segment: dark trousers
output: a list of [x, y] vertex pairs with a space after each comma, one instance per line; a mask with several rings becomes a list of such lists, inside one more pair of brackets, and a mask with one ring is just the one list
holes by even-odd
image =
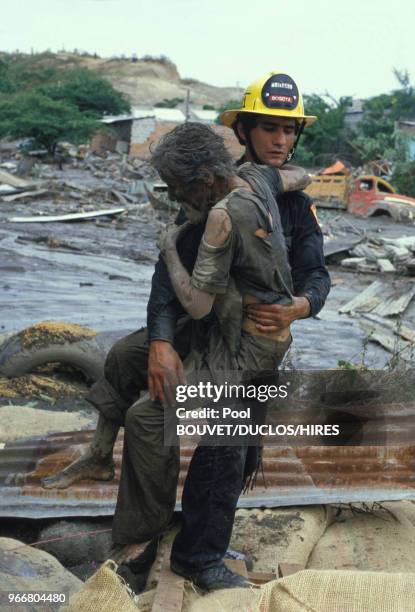
[[[125, 437], [119, 490], [113, 526], [113, 538], [115, 543], [126, 544], [134, 542], [144, 542], [162, 533], [170, 523], [174, 509], [180, 464], [178, 445], [164, 446], [165, 412], [160, 403], [149, 400], [137, 401], [141, 392], [147, 389], [148, 343], [146, 329], [127, 336], [116, 343], [107, 357], [104, 377], [92, 387], [88, 399], [105, 417], [125, 427]], [[237, 502], [243, 486], [247, 446], [198, 446], [193, 455], [184, 487], [182, 502], [183, 525], [174, 542], [172, 557], [191, 571], [210, 566], [220, 560], [225, 553], [230, 540]], [[190, 328], [191, 322], [185, 319], [178, 328], [174, 346], [183, 360], [189, 351]], [[167, 418], [175, 418], [172, 412]]]

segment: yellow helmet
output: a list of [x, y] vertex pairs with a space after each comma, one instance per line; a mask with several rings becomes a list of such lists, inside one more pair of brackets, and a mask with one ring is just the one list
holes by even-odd
[[254, 81], [246, 90], [243, 99], [241, 107], [237, 109], [232, 109], [224, 111], [220, 116], [221, 123], [227, 127], [231, 127], [239, 113], [252, 113], [271, 116], [278, 116], [296, 119], [306, 127], [312, 124], [318, 118], [315, 116], [305, 116], [304, 109], [303, 99], [294, 80], [287, 74], [275, 71], [267, 74]]

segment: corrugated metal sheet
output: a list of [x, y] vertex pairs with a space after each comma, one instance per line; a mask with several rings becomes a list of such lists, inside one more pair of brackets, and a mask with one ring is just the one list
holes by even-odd
[[[402, 424], [398, 418], [389, 427], [388, 446], [300, 446], [296, 448], [287, 446], [264, 446], [264, 478], [259, 474], [257, 488], [240, 497], [239, 507], [303, 505], [320, 503], [409, 499], [415, 499], [415, 440], [408, 441], [408, 410], [404, 410]], [[93, 432], [77, 432], [50, 435], [43, 439], [35, 439], [6, 444], [0, 452], [0, 516], [34, 518], [82, 516], [102, 516], [114, 514], [122, 452], [122, 434], [115, 447], [116, 477], [112, 482], [81, 482], [63, 490], [43, 489], [40, 485], [40, 478], [60, 470], [79, 455], [92, 438]], [[181, 452], [181, 467], [177, 507], [179, 510], [182, 487], [193, 450], [190, 445], [183, 445]], [[415, 411], [411, 410], [411, 418], [413, 424]]]

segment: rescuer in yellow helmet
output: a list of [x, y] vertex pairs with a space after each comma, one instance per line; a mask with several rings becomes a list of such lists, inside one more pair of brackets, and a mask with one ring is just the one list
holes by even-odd
[[247, 148], [243, 160], [256, 163], [270, 165], [278, 168], [291, 159], [304, 128], [314, 123], [317, 117], [305, 115], [302, 95], [292, 77], [282, 72], [271, 72], [254, 81], [245, 91], [241, 107], [224, 111], [219, 117], [222, 124], [233, 129], [238, 141]]

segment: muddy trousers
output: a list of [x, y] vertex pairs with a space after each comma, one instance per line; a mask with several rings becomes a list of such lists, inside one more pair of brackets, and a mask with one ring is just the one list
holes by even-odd
[[[93, 386], [88, 396], [89, 401], [108, 419], [120, 425], [125, 425], [125, 440], [118, 498], [113, 527], [113, 539], [115, 543], [126, 544], [134, 542], [144, 542], [162, 533], [168, 526], [171, 520], [176, 500], [176, 489], [180, 464], [178, 446], [164, 446], [164, 410], [159, 402], [136, 401], [140, 394], [147, 386], [148, 347], [146, 330], [140, 330], [118, 341], [111, 350], [106, 361], [104, 377]], [[172, 556], [175, 560], [190, 570], [209, 566], [223, 557], [230, 539], [237, 501], [243, 486], [245, 461], [247, 451], [246, 447], [212, 447], [200, 446], [196, 450], [191, 461], [183, 493], [183, 527], [174, 541]], [[189, 349], [188, 340], [190, 336], [185, 321], [179, 327], [174, 346], [183, 360]]]
[[[178, 446], [164, 446], [164, 410], [161, 404], [145, 400], [135, 403], [126, 414], [123, 461], [119, 492], [113, 527], [113, 539], [118, 543], [144, 542], [162, 533], [170, 523], [176, 500], [176, 490], [180, 466]], [[243, 486], [247, 447], [235, 446], [198, 446], [193, 455], [185, 482], [182, 500], [182, 513], [183, 525], [173, 544], [172, 559], [191, 572], [217, 563], [224, 555], [229, 545], [237, 502]]]

